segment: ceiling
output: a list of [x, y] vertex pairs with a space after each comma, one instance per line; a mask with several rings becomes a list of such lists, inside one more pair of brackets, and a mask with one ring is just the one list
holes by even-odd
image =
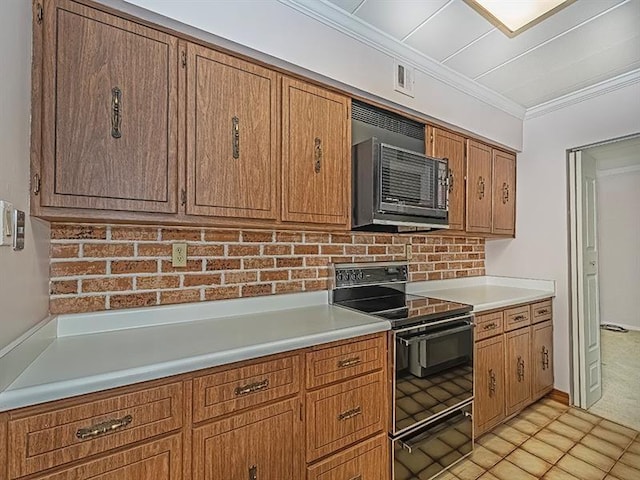
[[596, 160], [597, 169], [601, 171], [604, 170], [615, 170], [628, 167], [640, 166], [640, 135], [635, 137], [585, 149], [583, 152]]
[[513, 38], [509, 38], [462, 0], [323, 0], [315, 2], [319, 8], [328, 5], [337, 9], [346, 17], [368, 27], [374, 39], [384, 34], [386, 40], [423, 56], [427, 62], [436, 62], [526, 108], [531, 108], [596, 84], [636, 71], [640, 72], [640, 0], [579, 0], [538, 24]]

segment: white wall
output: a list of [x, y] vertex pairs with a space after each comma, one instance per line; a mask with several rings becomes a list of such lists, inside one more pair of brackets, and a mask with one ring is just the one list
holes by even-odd
[[[24, 0], [5, 0], [2, 4], [2, 13], [0, 17], [0, 94], [0, 199], [11, 202], [17, 208], [29, 213], [29, 178], [31, 55], [31, 2]], [[10, 343], [46, 316], [48, 312], [48, 285], [49, 229], [45, 222], [28, 219], [26, 229], [25, 250], [16, 253], [9, 247], [0, 247], [0, 351]]]
[[567, 201], [567, 150], [604, 140], [640, 132], [640, 84], [636, 84], [590, 99], [524, 122], [524, 134], [523, 151], [518, 157], [517, 172], [517, 218], [516, 239], [487, 241], [486, 254], [487, 275], [507, 275], [556, 280], [557, 284], [557, 296], [554, 303], [555, 388], [566, 392], [570, 390], [569, 279]]
[[[393, 90], [394, 61], [392, 57], [299, 12], [275, 0], [245, 0], [204, 2], [196, 0], [127, 0], [127, 2], [253, 49], [371, 94], [464, 129], [519, 151], [522, 144], [522, 121], [504, 112], [423, 73], [416, 72], [414, 99]], [[196, 30], [163, 21], [119, 0], [99, 0], [104, 3], [217, 43]]]
[[600, 309], [601, 323], [613, 323], [640, 331], [640, 161], [633, 171], [614, 174], [610, 171], [598, 172], [597, 187], [598, 258], [600, 293]]

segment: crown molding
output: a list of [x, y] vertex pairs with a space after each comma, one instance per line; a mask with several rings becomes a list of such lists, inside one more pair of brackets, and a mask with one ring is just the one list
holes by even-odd
[[640, 164], [635, 165], [599, 170], [596, 173], [596, 178], [608, 177], [611, 176], [627, 174], [636, 172], [640, 172]]
[[525, 119], [526, 108], [446, 66], [416, 50], [400, 42], [396, 39], [337, 7], [326, 0], [277, 0], [282, 4], [294, 9], [380, 52], [409, 64], [417, 70], [485, 103], [519, 119]]
[[525, 120], [527, 120], [545, 115], [549, 113], [614, 91], [640, 82], [640, 69], [636, 69], [590, 86], [580, 89], [576, 91], [527, 109], [526, 111]]

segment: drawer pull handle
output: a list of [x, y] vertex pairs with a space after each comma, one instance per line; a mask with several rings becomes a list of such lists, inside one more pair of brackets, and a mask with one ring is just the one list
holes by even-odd
[[542, 366], [543, 370], [545, 370], [549, 368], [549, 351], [544, 345], [542, 348]]
[[80, 439], [86, 439], [91, 438], [123, 428], [130, 424], [132, 421], [132, 416], [128, 415], [120, 419], [115, 419], [107, 421], [88, 427], [78, 429], [75, 436]]
[[512, 319], [513, 322], [517, 322], [522, 321], [527, 319], [526, 315], [521, 314], [516, 316]]
[[496, 329], [498, 325], [497, 324], [496, 322], [492, 322], [483, 326], [483, 329], [486, 330], [491, 330]]
[[258, 476], [257, 465], [252, 465], [249, 469], [249, 480], [258, 480]]
[[235, 395], [238, 396], [246, 395], [266, 389], [269, 385], [269, 381], [270, 380], [266, 379], [259, 382], [257, 382], [240, 387], [235, 388]]
[[535, 312], [539, 315], [541, 315], [549, 313], [549, 310], [546, 308], [542, 308], [544, 309], [540, 309]]
[[240, 159], [240, 139], [239, 118], [235, 116], [232, 119], [232, 143], [233, 159]]
[[359, 415], [363, 413], [361, 407], [357, 407], [352, 409], [351, 409], [339, 414], [338, 414], [337, 418], [339, 422], [345, 420], [350, 419]]
[[358, 364], [362, 362], [360, 357], [352, 357], [354, 358], [350, 358], [338, 361], [337, 367], [341, 368], [350, 367]]
[[111, 135], [113, 138], [117, 139], [122, 137], [121, 127], [122, 119], [122, 92], [120, 88], [116, 86], [112, 88], [112, 115], [111, 122], [112, 126]]

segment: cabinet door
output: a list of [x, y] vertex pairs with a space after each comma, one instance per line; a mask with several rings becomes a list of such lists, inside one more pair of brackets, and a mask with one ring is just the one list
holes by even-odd
[[483, 433], [504, 419], [505, 413], [504, 357], [504, 341], [502, 335], [476, 343], [475, 384], [475, 394], [474, 423], [476, 435]]
[[275, 219], [277, 215], [277, 111], [277, 74], [270, 70], [200, 46], [187, 44], [187, 163], [188, 179], [187, 214], [265, 219]]
[[208, 424], [193, 430], [193, 469], [192, 476], [194, 480], [242, 480], [255, 478], [261, 480], [278, 480], [303, 478], [301, 456], [304, 447], [301, 438], [300, 402], [297, 398], [262, 408], [249, 411], [215, 423]]
[[492, 179], [491, 175], [492, 167], [492, 152], [491, 148], [483, 144], [473, 140], [468, 140], [467, 147], [467, 207], [466, 211], [467, 219], [467, 225], [466, 229], [468, 232], [491, 233], [492, 205]]
[[531, 385], [532, 371], [530, 359], [531, 357], [531, 338], [530, 327], [525, 327], [505, 334], [505, 353], [506, 415], [508, 416], [518, 411], [530, 402], [531, 395]]
[[66, 0], [55, 0], [45, 4], [43, 67], [43, 85], [42, 206], [49, 206], [155, 212], [177, 212], [178, 71], [178, 41], [174, 37]]
[[148, 443], [80, 464], [75, 466], [55, 473], [38, 476], [36, 480], [123, 480], [127, 479], [144, 480], [182, 480], [182, 450], [181, 433], [170, 437]]
[[493, 150], [493, 178], [492, 233], [506, 235], [515, 235], [515, 227], [516, 173], [515, 168], [516, 162], [515, 155], [503, 152], [498, 150]]
[[553, 370], [553, 330], [551, 320], [532, 326], [533, 335], [532, 346], [532, 357], [533, 379], [532, 389], [534, 400], [547, 393], [553, 386], [554, 381]]
[[353, 447], [344, 450], [324, 460], [317, 462], [307, 469], [307, 475], [306, 480], [389, 480], [390, 476], [389, 451], [389, 441], [386, 433], [365, 441]]
[[342, 225], [348, 228], [350, 224], [350, 106], [348, 98], [294, 79], [283, 78], [283, 135], [282, 142], [283, 202], [282, 221]]
[[451, 230], [458, 230], [463, 231], [465, 226], [464, 218], [465, 212], [465, 138], [453, 133], [430, 126], [429, 127], [428, 137], [431, 145], [427, 150], [431, 156], [448, 159], [449, 175], [449, 225]]

